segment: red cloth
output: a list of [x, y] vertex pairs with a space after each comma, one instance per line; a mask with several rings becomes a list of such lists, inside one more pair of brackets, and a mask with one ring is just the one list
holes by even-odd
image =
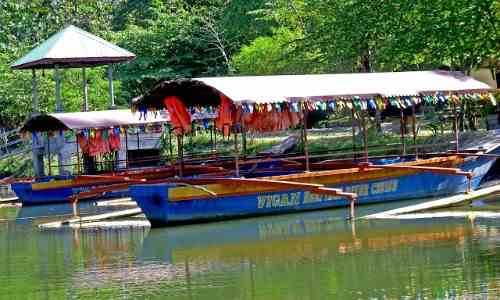
[[81, 150], [81, 152], [87, 154], [89, 152], [89, 148], [88, 139], [86, 138], [81, 134], [77, 134], [77, 138], [79, 146]]
[[228, 98], [224, 95], [220, 95], [221, 102], [220, 106], [219, 113], [215, 121], [217, 129], [223, 132], [224, 136], [229, 136], [230, 130], [234, 123], [235, 114], [235, 110], [233, 102]]
[[192, 127], [191, 126], [191, 117], [186, 107], [178, 97], [174, 96], [167, 96], [163, 101], [165, 106], [169, 113], [170, 119], [171, 124], [173, 125], [175, 134], [179, 135], [184, 134], [191, 132]]
[[109, 135], [109, 141], [108, 139], [109, 144], [109, 147], [111, 151], [116, 151], [120, 149], [121, 147], [121, 143], [120, 136], [119, 134], [115, 134], [112, 130]]

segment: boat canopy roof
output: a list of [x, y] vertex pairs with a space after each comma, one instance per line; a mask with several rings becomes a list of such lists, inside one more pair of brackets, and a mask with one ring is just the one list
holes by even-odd
[[333, 98], [354, 99], [352, 98], [368, 99], [377, 96], [387, 97], [396, 96], [414, 96], [439, 92], [465, 93], [482, 92], [490, 90], [488, 85], [458, 72], [435, 70], [437, 71], [420, 71], [372, 73], [332, 74], [303, 75], [246, 76], [199, 78], [171, 81], [163, 81], [146, 94], [136, 98], [133, 102], [133, 109], [143, 110], [152, 108], [163, 109], [163, 99], [168, 96], [177, 96], [188, 106], [216, 106], [220, 101], [220, 94], [225, 95], [236, 104], [246, 103], [255, 104], [298, 101], [306, 99], [313, 100], [329, 100]]
[[[61, 113], [43, 114], [31, 117], [22, 127], [20, 131], [27, 132], [39, 132], [65, 130], [77, 130], [89, 128], [106, 128], [126, 126], [137, 126], [149, 124], [170, 122], [170, 118], [167, 111], [162, 111], [155, 114], [151, 112], [143, 113], [134, 113], [127, 109], [121, 109], [119, 110], [109, 110], [99, 111], [79, 112]], [[203, 119], [211, 119], [215, 117], [212, 113], [198, 113], [192, 114], [192, 119], [196, 120]]]
[[135, 54], [128, 51], [92, 34], [72, 25], [70, 25], [52, 36], [10, 66], [15, 69], [49, 69], [57, 66], [63, 68], [86, 67], [104, 65], [123, 62], [131, 60], [135, 58]]

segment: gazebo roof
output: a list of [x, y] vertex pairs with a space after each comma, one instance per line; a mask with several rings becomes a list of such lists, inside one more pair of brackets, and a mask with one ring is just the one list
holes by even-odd
[[85, 31], [72, 25], [70, 25], [52, 36], [20, 59], [15, 62], [11, 67], [15, 69], [49, 69], [57, 66], [61, 68], [86, 67], [104, 65], [122, 62], [131, 60], [135, 58], [135, 54], [130, 52]]

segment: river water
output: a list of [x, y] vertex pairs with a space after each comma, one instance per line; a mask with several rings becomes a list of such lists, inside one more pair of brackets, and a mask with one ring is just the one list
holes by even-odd
[[[450, 219], [406, 221], [358, 221], [353, 225], [345, 220], [346, 210], [342, 209], [157, 229], [142, 228], [77, 230], [71, 229], [39, 230], [36, 224], [59, 218], [45, 216], [71, 214], [71, 207], [58, 205], [33, 208], [0, 208], [0, 299], [132, 299], [136, 298], [155, 299], [500, 299], [500, 221], [496, 219]], [[356, 211], [359, 215], [391, 208], [397, 204], [362, 206]], [[81, 213], [95, 213], [105, 209], [87, 204]]]

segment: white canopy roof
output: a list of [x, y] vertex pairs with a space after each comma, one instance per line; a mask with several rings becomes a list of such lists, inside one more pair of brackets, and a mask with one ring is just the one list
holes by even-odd
[[[101, 128], [106, 128], [124, 126], [133, 126], [158, 123], [166, 123], [170, 121], [170, 118], [167, 111], [159, 111], [156, 115], [152, 112], [148, 112], [145, 119], [139, 112], [134, 113], [127, 109], [121, 110], [111, 110], [99, 111], [81, 112], [59, 113], [53, 113], [48, 115], [60, 121], [70, 129]], [[203, 114], [197, 113], [192, 115], [193, 120], [214, 118], [215, 114]]]
[[491, 89], [488, 85], [458, 72], [440, 71], [412, 71], [408, 72], [363, 73], [345, 74], [299, 75], [218, 77], [208, 78], [195, 78], [223, 93], [235, 102], [266, 103], [308, 98], [336, 97], [371, 96], [377, 95], [388, 96], [407, 96], [430, 92], [443, 91], [464, 92], [483, 91]]
[[145, 120], [144, 118], [139, 119], [140, 114], [131, 112], [128, 108], [123, 110], [112, 110], [96, 111], [82, 112], [54, 113], [48, 115], [59, 120], [70, 129], [99, 128], [105, 128], [123, 126], [129, 125], [130, 126], [140, 125], [154, 123], [162, 123], [169, 122], [170, 119], [167, 113], [164, 112], [158, 113], [156, 117], [152, 113], [148, 113]]

